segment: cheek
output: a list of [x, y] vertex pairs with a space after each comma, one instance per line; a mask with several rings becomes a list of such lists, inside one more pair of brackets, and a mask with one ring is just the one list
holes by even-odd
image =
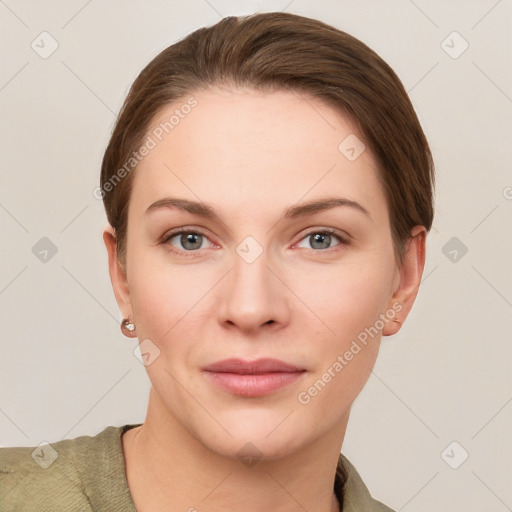
[[374, 325], [380, 314], [384, 311], [390, 297], [392, 266], [372, 259], [365, 259], [367, 261], [347, 262], [336, 267], [320, 266], [315, 271], [302, 274], [315, 276], [306, 279], [302, 277], [295, 278], [292, 288], [308, 307], [308, 316], [316, 318], [316, 323], [320, 325], [318, 332], [325, 340], [332, 339], [341, 347], [356, 336], [366, 328]]
[[[322, 411], [325, 421], [334, 420], [350, 406], [361, 391], [368, 379], [377, 359], [381, 335], [380, 315], [384, 312], [388, 299], [389, 278], [383, 268], [379, 266], [360, 266], [353, 265], [335, 273], [331, 273], [323, 279], [311, 281], [308, 288], [302, 288], [303, 300], [316, 315], [310, 314], [310, 326], [315, 325], [313, 336], [306, 336], [314, 340], [318, 347], [313, 353], [312, 374], [297, 397], [300, 403]], [[312, 349], [310, 342], [308, 349]]]
[[315, 273], [315, 278], [306, 282], [296, 281], [298, 293], [314, 314], [308, 314], [314, 337], [321, 348], [316, 352], [314, 370], [308, 383], [309, 389], [304, 389], [304, 400], [313, 400], [320, 409], [327, 403], [336, 403], [337, 407], [331, 413], [335, 415], [349, 406], [365, 385], [377, 358], [381, 336], [382, 321], [381, 316], [385, 311], [389, 299], [392, 273], [392, 262], [376, 258], [364, 258], [355, 263], [347, 263], [334, 270], [325, 268]]
[[171, 264], [166, 261], [165, 249], [159, 255], [151, 255], [149, 251], [133, 251], [132, 264], [129, 270], [129, 278], [130, 298], [139, 337], [150, 338], [160, 345], [176, 336], [178, 332], [183, 336], [183, 329], [187, 328], [187, 336], [193, 336], [197, 322], [191, 322], [201, 311], [207, 301], [208, 291], [214, 288], [217, 276], [211, 268], [185, 264]]

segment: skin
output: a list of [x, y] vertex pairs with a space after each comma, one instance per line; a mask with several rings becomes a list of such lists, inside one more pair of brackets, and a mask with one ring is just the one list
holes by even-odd
[[[161, 352], [146, 368], [152, 385], [145, 424], [126, 433], [122, 440], [128, 483], [137, 509], [147, 512], [159, 510], [184, 511], [192, 507], [207, 511], [226, 511], [242, 505], [246, 512], [305, 510], [323, 512], [340, 510], [333, 492], [336, 463], [344, 439], [351, 406], [368, 379], [378, 354], [381, 337], [396, 333], [408, 315], [418, 291], [425, 260], [425, 227], [415, 226], [401, 267], [396, 266], [385, 194], [377, 178], [375, 162], [368, 148], [352, 163], [337, 148], [342, 140], [358, 131], [343, 115], [319, 100], [288, 91], [262, 93], [253, 90], [211, 87], [194, 95], [199, 104], [141, 161], [135, 173], [128, 215], [126, 268], [118, 262], [112, 228], [106, 227], [104, 235], [114, 293], [123, 316], [134, 321], [139, 342], [148, 338]], [[299, 380], [264, 397], [240, 397], [215, 387], [200, 368], [229, 356], [252, 360], [261, 357], [275, 357], [307, 370]], [[398, 302], [400, 323], [390, 322], [307, 404], [298, 403], [297, 394], [313, 385], [362, 331]], [[369, 211], [369, 216], [351, 206], [341, 206], [294, 219], [282, 219], [286, 207], [334, 194], [358, 202]], [[221, 221], [206, 219], [170, 206], [145, 215], [148, 206], [167, 196], [207, 202], [220, 213]], [[253, 263], [247, 263], [235, 250], [247, 236], [252, 236], [264, 251]], [[243, 464], [237, 454], [248, 441], [258, 448], [261, 457], [252, 467]], [[171, 229], [184, 227], [204, 235], [189, 243], [178, 235], [165, 242], [161, 240]], [[342, 244], [335, 236], [316, 243], [311, 235], [330, 227], [352, 241]], [[158, 114], [152, 126], [168, 119], [178, 105], [172, 104]]]

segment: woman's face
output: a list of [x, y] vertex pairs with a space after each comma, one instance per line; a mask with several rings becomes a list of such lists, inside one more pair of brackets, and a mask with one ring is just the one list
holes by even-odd
[[[189, 98], [168, 107], [155, 118], [146, 140], [149, 150], [135, 171], [128, 215], [126, 282], [113, 282], [123, 314], [133, 319], [147, 362], [146, 368], [163, 414], [215, 452], [233, 456], [249, 441], [267, 458], [282, 456], [327, 435], [343, 435], [351, 405], [367, 380], [377, 357], [382, 328], [386, 334], [393, 317], [403, 319], [405, 308], [400, 314], [400, 270], [395, 263], [388, 210], [371, 153], [359, 144], [356, 129], [340, 113], [316, 99], [291, 92], [260, 93], [250, 89], [236, 90], [212, 88], [193, 95], [192, 108], [183, 107]], [[261, 358], [275, 358], [305, 370], [284, 386], [259, 396], [224, 390], [204, 367], [227, 357], [251, 361]], [[151, 206], [170, 197], [189, 202], [189, 210], [171, 204]], [[306, 205], [332, 199], [343, 201], [315, 207]], [[215, 215], [202, 215], [206, 208]]]

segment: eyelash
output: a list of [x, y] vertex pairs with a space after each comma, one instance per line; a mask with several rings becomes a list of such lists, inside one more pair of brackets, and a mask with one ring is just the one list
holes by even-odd
[[[334, 251], [339, 246], [345, 246], [350, 244], [350, 239], [342, 235], [336, 230], [329, 228], [325, 228], [321, 229], [313, 229], [304, 234], [299, 241], [300, 242], [313, 234], [331, 235], [338, 239], [340, 243], [332, 247], [325, 249], [310, 249], [316, 253], [324, 253]], [[207, 235], [198, 229], [185, 229], [181, 228], [165, 234], [161, 242], [163, 244], [167, 244], [170, 240], [178, 235], [187, 234], [196, 234], [208, 238]], [[193, 257], [200, 249], [185, 251], [180, 251], [173, 248], [168, 251], [177, 255], [182, 255], [186, 257]]]

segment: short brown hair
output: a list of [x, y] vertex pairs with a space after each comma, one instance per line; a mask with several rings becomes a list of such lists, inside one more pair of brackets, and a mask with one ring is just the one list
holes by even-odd
[[126, 169], [126, 163], [141, 144], [152, 120], [164, 107], [211, 85], [248, 86], [262, 91], [291, 90], [306, 93], [322, 100], [344, 114], [358, 127], [366, 145], [372, 152], [378, 164], [378, 175], [383, 185], [390, 214], [391, 230], [397, 261], [401, 262], [412, 227], [422, 225], [429, 231], [433, 221], [434, 162], [427, 141], [411, 102], [400, 80], [391, 68], [372, 50], [358, 39], [321, 21], [288, 13], [272, 12], [239, 17], [229, 16], [212, 26], [199, 29], [162, 51], [141, 72], [134, 82], [124, 102], [102, 161], [100, 184], [108, 221], [115, 231], [118, 259], [124, 267], [126, 260], [127, 216], [133, 173]]

